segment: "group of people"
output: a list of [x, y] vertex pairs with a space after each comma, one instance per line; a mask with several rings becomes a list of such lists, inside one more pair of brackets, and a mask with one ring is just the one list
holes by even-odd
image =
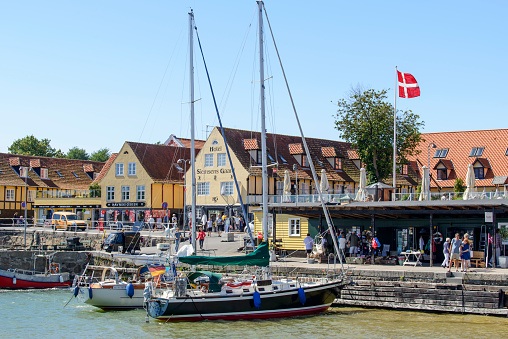
[[201, 221], [201, 225], [204, 231], [206, 229], [208, 236], [211, 236], [212, 232], [217, 232], [219, 238], [222, 232], [241, 231], [242, 229], [243, 220], [238, 216], [229, 216], [225, 214], [219, 214], [217, 217], [208, 219], [206, 214], [203, 214]]
[[466, 233], [462, 239], [461, 238], [459, 233], [456, 233], [454, 239], [447, 238], [444, 244], [443, 251], [445, 258], [441, 267], [448, 268], [448, 272], [450, 272], [453, 264], [455, 267], [457, 273], [459, 270], [459, 262], [461, 265], [460, 272], [467, 272], [471, 265], [470, 263], [472, 247], [472, 243], [469, 239], [469, 234]]

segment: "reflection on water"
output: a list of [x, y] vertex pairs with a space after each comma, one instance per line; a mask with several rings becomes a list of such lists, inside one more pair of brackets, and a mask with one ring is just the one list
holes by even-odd
[[306, 338], [343, 337], [368, 338], [443, 338], [458, 337], [464, 328], [466, 337], [499, 338], [504, 337], [508, 331], [508, 319], [503, 317], [492, 317], [473, 315], [427, 313], [358, 308], [333, 308], [320, 316], [306, 316], [275, 320], [229, 321], [207, 321], [192, 323], [165, 323], [150, 319], [150, 323], [145, 323], [145, 312], [141, 310], [110, 312], [105, 312], [74, 299], [64, 308], [65, 304], [71, 299], [72, 291], [54, 290], [43, 291], [0, 291], [0, 310], [2, 318], [0, 337], [36, 337], [40, 338], [71, 337], [118, 338], [149, 335], [154, 337], [175, 338], [197, 337], [216, 338], [255, 338], [269, 336], [273, 338], [288, 338], [293, 337]]

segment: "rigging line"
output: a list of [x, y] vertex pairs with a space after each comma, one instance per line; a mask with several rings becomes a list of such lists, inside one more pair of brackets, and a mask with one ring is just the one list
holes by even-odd
[[[182, 79], [182, 87], [181, 85], [182, 90], [181, 94], [181, 98], [180, 102], [184, 102], [184, 98], [185, 80], [187, 76], [187, 70], [188, 70], [187, 66], [187, 62], [189, 58], [189, 41], [187, 44], [187, 52], [185, 60], [185, 64], [182, 70], [184, 73]], [[180, 105], [180, 135], [184, 135], [182, 129], [183, 129], [183, 119], [184, 121], [183, 114], [184, 116], [183, 109], [183, 105]], [[188, 134], [191, 131], [187, 130]], [[190, 123], [189, 121], [189, 125], [190, 127]], [[189, 135], [187, 134], [186, 134], [185, 135]]]
[[[212, 85], [211, 81], [204, 56], [204, 55], [196, 25], [195, 28], [197, 38], [205, 69], [215, 108], [220, 127], [221, 127], [221, 133], [223, 137], [229, 161], [238, 195], [242, 209], [244, 217], [245, 223], [248, 224], [248, 216], [243, 201], [236, 176], [236, 172], [235, 172], [230, 153], [229, 148], [219, 112]], [[256, 248], [255, 243], [249, 226], [248, 228], [248, 232], [252, 245], [254, 249]]]
[[[327, 211], [318, 182], [317, 177], [312, 158], [311, 158], [309, 150], [300, 122], [289, 86], [282, 63], [281, 59], [274, 37], [272, 29], [270, 24], [265, 6], [263, 5], [265, 15], [270, 31], [275, 50], [277, 55], [283, 76], [286, 86], [293, 110], [300, 132], [305, 151], [309, 161], [313, 178], [321, 203], [323, 210]], [[329, 214], [325, 213], [326, 220], [330, 230], [331, 230], [333, 242], [334, 242], [334, 248], [339, 255], [339, 250], [335, 233], [334, 226]], [[340, 261], [342, 265], [342, 258]]]

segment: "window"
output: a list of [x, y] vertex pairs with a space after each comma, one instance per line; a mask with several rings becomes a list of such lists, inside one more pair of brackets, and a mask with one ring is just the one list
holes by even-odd
[[400, 173], [403, 175], [407, 175], [408, 173], [408, 165], [406, 164], [404, 164], [400, 166]]
[[220, 167], [225, 167], [226, 165], [226, 153], [220, 153], [218, 154], [217, 155], [217, 166]]
[[36, 191], [34, 190], [28, 190], [27, 199], [28, 202], [33, 202], [35, 197]]
[[300, 236], [300, 219], [298, 218], [291, 218], [289, 219], [288, 220], [288, 228], [289, 236]]
[[213, 167], [213, 154], [205, 154], [205, 167]]
[[114, 175], [119, 176], [123, 176], [124, 174], [124, 164], [122, 163], [116, 163], [115, 166], [116, 170], [115, 172], [116, 174]]
[[145, 185], [137, 185], [137, 194], [136, 192], [137, 200], [140, 201], [144, 201], [145, 199]]
[[15, 190], [13, 189], [6, 189], [6, 201], [14, 201], [15, 199]]
[[130, 186], [122, 186], [121, 191], [121, 195], [122, 201], [129, 201], [130, 199]]
[[445, 168], [439, 168], [441, 169], [437, 169], [437, 180], [447, 180], [447, 169]]
[[136, 163], [128, 163], [128, 176], [135, 176], [136, 174]]
[[486, 178], [484, 176], [484, 168], [482, 167], [475, 167], [474, 170], [475, 175], [475, 179], [482, 179]]
[[447, 155], [449, 149], [437, 149], [434, 154], [433, 158], [445, 158]]
[[59, 177], [59, 178], [63, 178], [63, 176], [59, 171], [55, 171], [56, 173]]
[[505, 156], [508, 156], [508, 147], [505, 153]]
[[113, 186], [107, 186], [107, 201], [114, 201], [115, 199], [115, 187]]
[[478, 157], [482, 156], [483, 150], [484, 152], [484, 147], [473, 147], [469, 155], [469, 157]]
[[218, 140], [214, 139], [212, 142], [212, 146], [214, 146], [219, 145], [219, 144]]
[[197, 185], [197, 195], [200, 196], [207, 196], [209, 195], [210, 187], [210, 183], [208, 182], [198, 182]]
[[283, 194], [284, 186], [284, 182], [283, 180], [279, 180], [278, 182], [277, 180], [276, 187], [276, 195], [281, 195]]
[[275, 163], [275, 161], [273, 157], [269, 154], [267, 154], [268, 157], [272, 163]]
[[302, 182], [300, 185], [301, 187], [300, 194], [304, 195], [309, 194], [310, 194], [309, 191], [309, 183]]
[[28, 176], [28, 169], [30, 168], [26, 167], [20, 167], [19, 171], [19, 176], [23, 178], [27, 178]]
[[[287, 162], [285, 158], [281, 155], [279, 155], [279, 157], [283, 163], [283, 164], [287, 164]], [[508, 154], [508, 149], [507, 152]]]
[[342, 170], [342, 158], [335, 158], [334, 165], [334, 169], [337, 170]]
[[70, 172], [78, 179], [79, 179], [79, 176], [74, 172]]
[[40, 174], [41, 179], [48, 179], [48, 169], [44, 168], [41, 168], [40, 172], [41, 176]]
[[304, 167], [309, 167], [309, 163], [308, 159], [306, 155], [302, 155], [302, 162], [301, 166]]
[[221, 182], [221, 195], [228, 196], [232, 196], [234, 192], [234, 189], [233, 182]]

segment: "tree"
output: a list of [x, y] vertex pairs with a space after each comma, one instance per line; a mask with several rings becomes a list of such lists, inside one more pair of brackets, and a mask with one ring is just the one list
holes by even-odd
[[465, 191], [466, 187], [464, 185], [463, 179], [459, 178], [458, 177], [455, 181], [454, 186], [454, 192], [459, 193], [461, 193]]
[[63, 151], [54, 149], [50, 145], [50, 139], [45, 139], [39, 140], [32, 135], [19, 139], [15, 140], [8, 149], [9, 153], [14, 154], [29, 155], [33, 156], [56, 157], [64, 157]]
[[101, 197], [101, 186], [97, 183], [99, 182], [93, 182], [89, 187], [90, 193], [90, 197]]
[[77, 146], [70, 148], [66, 156], [67, 159], [72, 159], [89, 160], [90, 156], [88, 154], [85, 149], [78, 148]]
[[109, 158], [111, 155], [110, 150], [107, 148], [103, 148], [93, 152], [92, 152], [89, 160], [94, 161], [102, 162], [106, 162]]
[[[381, 181], [391, 175], [393, 160], [393, 106], [385, 101], [387, 90], [376, 91], [372, 89], [364, 90], [358, 88], [352, 91], [348, 100], [342, 99], [338, 101], [339, 108], [335, 117], [335, 127], [339, 132], [339, 136], [348, 142], [352, 143], [366, 169], [371, 175], [372, 180]], [[409, 111], [398, 111], [397, 118], [397, 163], [402, 164], [406, 162], [407, 157], [419, 153], [414, 149], [421, 141], [420, 128], [424, 126], [424, 122], [419, 121], [419, 116]]]

